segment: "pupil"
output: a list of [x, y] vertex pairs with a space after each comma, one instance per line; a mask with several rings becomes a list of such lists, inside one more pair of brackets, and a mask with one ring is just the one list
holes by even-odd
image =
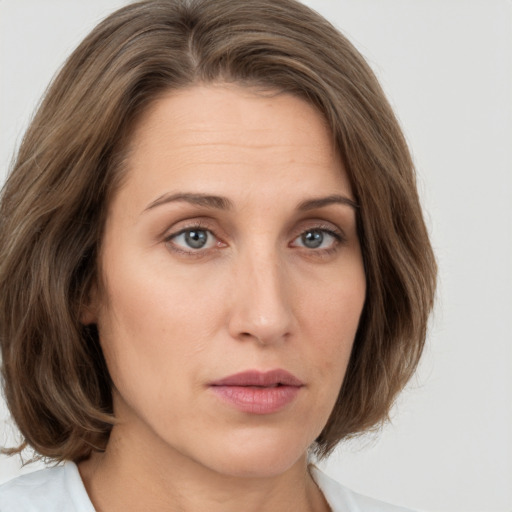
[[302, 235], [302, 240], [305, 247], [312, 248], [318, 248], [322, 244], [324, 236], [321, 231], [308, 231]]
[[206, 231], [202, 230], [193, 230], [186, 232], [185, 237], [186, 242], [191, 248], [198, 249], [203, 247], [206, 243], [207, 239], [207, 235]]

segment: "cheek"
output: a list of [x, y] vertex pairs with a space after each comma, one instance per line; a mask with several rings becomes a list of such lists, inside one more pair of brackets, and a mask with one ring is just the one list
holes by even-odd
[[150, 380], [160, 372], [159, 383], [163, 383], [161, 373], [167, 375], [166, 379], [183, 376], [195, 356], [209, 349], [209, 343], [222, 324], [222, 306], [225, 302], [221, 296], [222, 291], [215, 281], [217, 274], [209, 271], [209, 276], [192, 269], [176, 271], [166, 260], [164, 265], [159, 261], [146, 261], [142, 258], [118, 258], [115, 265], [106, 266], [104, 272], [108, 277], [104, 287], [108, 294], [99, 315], [98, 322], [102, 346], [113, 378], [134, 375]]
[[325, 282], [325, 286], [321, 286], [312, 290], [305, 296], [302, 308], [304, 312], [302, 328], [305, 339], [315, 340], [309, 346], [309, 357], [316, 361], [316, 369], [340, 386], [349, 360], [366, 296], [366, 284], [363, 270], [357, 267], [349, 278], [337, 280], [333, 278]]

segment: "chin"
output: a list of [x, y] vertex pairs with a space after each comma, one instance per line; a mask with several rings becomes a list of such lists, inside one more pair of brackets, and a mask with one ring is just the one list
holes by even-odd
[[306, 463], [309, 444], [303, 440], [294, 439], [289, 434], [286, 439], [271, 439], [271, 435], [264, 438], [260, 436], [255, 436], [250, 440], [243, 442], [233, 440], [228, 446], [216, 445], [220, 449], [214, 453], [210, 452], [209, 463], [210, 468], [220, 474], [241, 478], [268, 478], [275, 477], [286, 472], [294, 465], [300, 463]]

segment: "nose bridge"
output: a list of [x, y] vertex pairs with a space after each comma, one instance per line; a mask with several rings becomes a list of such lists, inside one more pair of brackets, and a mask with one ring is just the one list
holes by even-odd
[[284, 340], [291, 331], [293, 318], [287, 279], [287, 272], [277, 249], [269, 244], [265, 244], [256, 249], [243, 252], [238, 259], [236, 268], [234, 286], [236, 288], [230, 322], [230, 331], [233, 336], [239, 338], [252, 338], [263, 344], [274, 343]]

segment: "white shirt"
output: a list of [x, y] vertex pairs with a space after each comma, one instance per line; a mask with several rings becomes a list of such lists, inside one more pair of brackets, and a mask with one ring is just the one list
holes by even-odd
[[[37, 471], [14, 479], [0, 486], [0, 512], [95, 512], [82, 481], [77, 467], [74, 463], [68, 462], [61, 466]], [[361, 495], [349, 490], [330, 478], [316, 467], [312, 466], [312, 475], [325, 497], [333, 512], [413, 512], [406, 509], [390, 505]]]

